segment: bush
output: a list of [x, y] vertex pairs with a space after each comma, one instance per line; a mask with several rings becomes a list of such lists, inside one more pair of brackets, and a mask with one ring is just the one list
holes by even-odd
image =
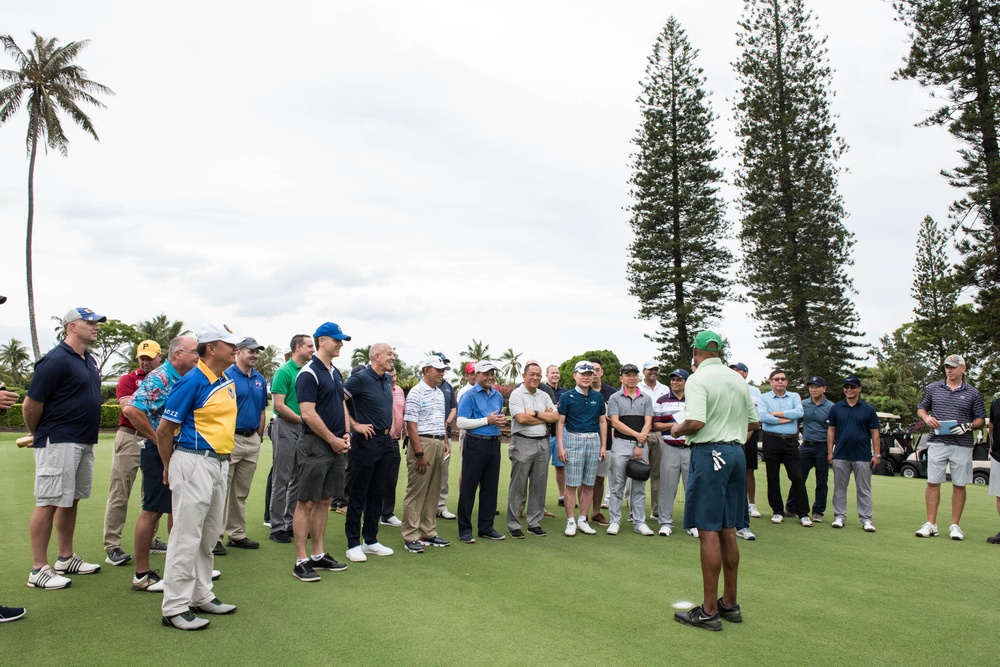
[[573, 376], [573, 370], [577, 362], [593, 357], [600, 360], [604, 373], [602, 378], [604, 382], [616, 388], [620, 388], [620, 375], [621, 363], [615, 353], [609, 350], [597, 350], [586, 352], [575, 356], [559, 365], [560, 375], [560, 386], [569, 389], [575, 388], [575, 382]]
[[[0, 418], [0, 428], [14, 430], [22, 430], [26, 429], [23, 417], [21, 404], [16, 404], [10, 407], [6, 414]], [[116, 403], [115, 405], [106, 404], [101, 406], [101, 417], [100, 428], [105, 429], [117, 429], [120, 416], [122, 412], [121, 406]]]
[[9, 408], [4, 416], [0, 417], [0, 428], [9, 429], [24, 429], [25, 427], [22, 412], [22, 404], [14, 404]]
[[122, 413], [122, 409], [120, 405], [116, 403], [114, 404], [105, 404], [101, 406], [101, 423], [100, 427], [103, 429], [117, 429], [119, 420]]

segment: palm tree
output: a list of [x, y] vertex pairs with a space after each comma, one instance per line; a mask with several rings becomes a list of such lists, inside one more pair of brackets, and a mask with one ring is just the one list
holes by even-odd
[[515, 354], [512, 348], [508, 348], [500, 357], [498, 361], [502, 362], [501, 373], [505, 375], [512, 382], [516, 382], [521, 372], [521, 364], [519, 360], [521, 353]]
[[29, 160], [27, 221], [26, 228], [26, 271], [28, 311], [31, 342], [35, 360], [41, 357], [35, 320], [32, 267], [32, 255], [34, 170], [39, 140], [43, 140], [46, 149], [51, 148], [67, 156], [69, 141], [61, 124], [59, 112], [63, 112], [96, 140], [100, 140], [90, 119], [77, 104], [81, 101], [101, 108], [105, 106], [92, 93], [114, 95], [113, 90], [86, 77], [86, 70], [73, 62], [90, 40], [74, 41], [60, 47], [57, 38], [45, 39], [32, 31], [35, 42], [34, 48], [24, 53], [9, 35], [0, 35], [0, 43], [15, 62], [17, 70], [0, 69], [0, 82], [10, 82], [10, 86], [0, 89], [0, 125], [9, 120], [21, 107], [27, 92], [28, 127], [26, 141]]
[[0, 347], [0, 364], [11, 376], [18, 386], [23, 386], [25, 378], [29, 371], [29, 363], [31, 358], [27, 350], [19, 340], [11, 338], [8, 343]]
[[351, 367], [353, 368], [359, 365], [368, 365], [371, 345], [355, 349], [352, 353], [351, 358]]
[[264, 377], [270, 381], [276, 371], [284, 362], [284, 358], [279, 348], [273, 345], [268, 345], [260, 353], [256, 368]]
[[473, 339], [472, 343], [467, 347], [462, 356], [467, 359], [477, 362], [485, 360], [494, 361], [493, 357], [489, 354], [489, 345]]

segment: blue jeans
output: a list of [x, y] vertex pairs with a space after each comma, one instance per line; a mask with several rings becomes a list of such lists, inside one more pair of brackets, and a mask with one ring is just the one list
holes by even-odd
[[[816, 473], [816, 484], [815, 497], [811, 513], [823, 515], [827, 506], [829, 469], [827, 444], [810, 441], [806, 441], [799, 447], [799, 452], [803, 482], [807, 481], [811, 469], [815, 467]], [[794, 505], [791, 491], [785, 504], [788, 511], [794, 511]]]

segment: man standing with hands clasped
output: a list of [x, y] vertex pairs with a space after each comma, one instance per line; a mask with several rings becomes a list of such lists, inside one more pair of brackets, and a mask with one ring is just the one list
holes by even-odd
[[870, 404], [860, 399], [861, 383], [859, 378], [853, 375], [845, 378], [843, 382], [844, 399], [833, 406], [829, 411], [827, 440], [828, 460], [834, 470], [834, 485], [833, 506], [835, 518], [831, 526], [838, 529], [844, 527], [847, 507], [846, 498], [850, 475], [854, 473], [857, 495], [857, 511], [865, 532], [876, 532], [872, 519], [871, 475], [873, 467], [878, 464], [880, 457], [879, 421], [875, 410]]
[[523, 370], [523, 383], [512, 391], [509, 401], [510, 413], [513, 421], [511, 426], [512, 434], [509, 450], [511, 462], [511, 477], [508, 494], [507, 524], [511, 537], [522, 540], [524, 536], [518, 516], [524, 500], [525, 490], [527, 486], [527, 531], [537, 536], [547, 535], [540, 525], [543, 516], [547, 482], [548, 452], [548, 425], [558, 421], [558, 414], [548, 394], [539, 389], [542, 376], [540, 364], [532, 361], [527, 363]]
[[[730, 622], [742, 622], [742, 614], [737, 599], [737, 583], [739, 556], [735, 527], [743, 521], [746, 510], [746, 467], [743, 445], [748, 431], [758, 429], [757, 416], [747, 387], [739, 377], [721, 363], [722, 340], [715, 332], [704, 331], [695, 336], [693, 354], [697, 370], [686, 383], [685, 420], [671, 428], [671, 435], [675, 438], [683, 435], [692, 448], [685, 506], [684, 528], [698, 528], [703, 585], [703, 603], [687, 612], [675, 612], [675, 620], [683, 624], [715, 631], [723, 629], [720, 617]], [[724, 568], [725, 574], [723, 597], [717, 599], [719, 575]]]

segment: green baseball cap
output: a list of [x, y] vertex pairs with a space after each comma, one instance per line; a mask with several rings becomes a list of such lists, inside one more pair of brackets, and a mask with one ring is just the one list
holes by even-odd
[[[697, 334], [694, 340], [693, 347], [705, 351], [721, 351], [723, 346], [721, 337], [717, 333], [706, 330]], [[710, 343], [715, 343], [715, 347], [710, 347]]]

